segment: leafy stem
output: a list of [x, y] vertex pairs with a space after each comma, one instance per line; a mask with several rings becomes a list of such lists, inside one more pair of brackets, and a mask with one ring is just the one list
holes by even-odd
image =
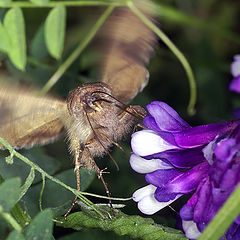
[[[95, 207], [93, 203], [84, 196], [85, 195], [101, 198], [105, 199], [109, 199], [108, 197], [90, 193], [78, 191], [76, 189], [72, 188], [64, 183], [58, 179], [50, 175], [37, 165], [29, 160], [29, 159], [19, 153], [20, 152], [15, 151], [7, 141], [0, 137], [0, 141], [10, 153], [10, 154], [15, 156], [19, 159], [26, 163], [28, 165], [33, 169], [37, 171], [41, 174], [43, 178], [47, 178], [56, 183], [60, 185], [70, 191], [75, 195], [84, 203], [90, 207], [99, 214], [102, 218], [104, 217], [100, 211]], [[111, 200], [124, 201], [130, 200], [132, 198], [111, 198]]]
[[73, 52], [66, 60], [58, 69], [49, 80], [42, 89], [40, 93], [40, 95], [45, 95], [50, 89], [61, 77], [65, 72], [77, 58], [80, 54], [85, 48], [93, 38], [104, 22], [110, 14], [114, 8], [114, 6], [109, 6], [100, 17], [98, 20], [83, 40]]

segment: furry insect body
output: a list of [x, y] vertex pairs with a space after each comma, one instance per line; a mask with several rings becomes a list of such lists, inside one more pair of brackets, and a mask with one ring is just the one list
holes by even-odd
[[[89, 83], [75, 89], [69, 93], [67, 100], [67, 106], [70, 118], [65, 123], [68, 130], [68, 136], [70, 143], [70, 152], [75, 153], [77, 148], [81, 148], [82, 153], [81, 158], [77, 160], [77, 167], [86, 167], [90, 169], [96, 169], [95, 163], [93, 159], [95, 157], [103, 156], [112, 144], [123, 138], [130, 130], [136, 121], [136, 118], [127, 112], [122, 110], [117, 107], [119, 103], [112, 95], [113, 94], [111, 89], [107, 84], [100, 82], [102, 83]], [[142, 113], [146, 111], [139, 106], [128, 107], [128, 111], [133, 113], [136, 112]]]

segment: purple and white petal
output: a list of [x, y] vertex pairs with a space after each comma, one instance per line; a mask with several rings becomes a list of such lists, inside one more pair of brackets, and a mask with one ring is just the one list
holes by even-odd
[[173, 166], [159, 159], [157, 159], [147, 160], [141, 157], [134, 154], [132, 154], [130, 158], [130, 164], [133, 170], [139, 173], [145, 174], [148, 173], [152, 172], [159, 169], [172, 169], [173, 167]]
[[154, 194], [153, 194], [145, 197], [138, 202], [138, 207], [141, 212], [147, 215], [151, 215], [159, 211], [169, 205], [181, 196], [182, 195], [177, 195], [176, 198], [167, 202], [160, 202], [155, 199]]
[[138, 202], [145, 197], [149, 195], [154, 195], [155, 190], [156, 192], [157, 187], [154, 186], [150, 184], [137, 190], [133, 193], [133, 200], [136, 202]]
[[231, 65], [231, 74], [235, 77], [239, 76], [240, 74], [240, 55], [235, 55], [234, 58], [234, 60]]
[[198, 229], [196, 224], [192, 221], [182, 221], [182, 226], [184, 231], [187, 238], [192, 239], [197, 239], [201, 236], [201, 232]]
[[211, 141], [207, 146], [202, 149], [202, 151], [206, 160], [207, 160], [210, 165], [214, 164], [213, 163], [213, 158], [214, 154], [213, 150], [216, 144], [215, 141]]
[[190, 168], [204, 161], [206, 161], [202, 152], [202, 147], [197, 147], [199, 148], [187, 149], [177, 149], [169, 150], [162, 152], [154, 154], [148, 156], [144, 156], [145, 159], [162, 159], [167, 162], [171, 163], [174, 167], [181, 168]]
[[175, 199], [176, 201], [177, 197], [179, 197], [183, 195], [181, 194], [175, 193], [167, 191], [169, 190], [163, 187], [163, 188], [158, 187], [155, 192], [154, 195], [155, 199], [159, 201], [160, 202], [168, 202]]
[[[147, 128], [152, 130], [143, 130], [132, 135], [132, 148], [134, 153], [130, 159], [130, 164], [135, 171], [145, 174], [145, 178], [149, 185], [136, 191], [133, 195], [134, 201], [138, 202], [138, 208], [144, 213], [150, 215], [160, 210], [170, 204], [184, 194], [188, 194], [194, 192], [192, 196], [181, 210], [180, 215], [183, 220], [182, 224], [188, 238], [193, 239], [197, 239], [208, 224], [240, 181], [240, 156], [239, 152], [240, 144], [240, 120], [203, 125], [195, 127], [191, 127], [170, 107], [166, 104], [161, 102], [153, 102], [147, 106], [150, 115], [145, 118], [144, 123]], [[239, 62], [238, 69], [234, 68], [235, 74], [240, 68], [240, 55], [234, 60]], [[235, 220], [235, 224], [240, 222], [240, 217]]]
[[177, 147], [171, 144], [170, 144], [163, 139], [157, 134], [154, 131], [150, 130], [142, 130], [133, 134], [132, 133], [131, 145], [132, 149], [135, 154], [140, 156], [144, 156], [159, 152], [165, 151], [171, 149], [176, 149]]

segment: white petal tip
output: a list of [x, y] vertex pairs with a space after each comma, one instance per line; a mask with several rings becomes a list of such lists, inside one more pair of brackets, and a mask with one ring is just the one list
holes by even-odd
[[184, 231], [187, 238], [192, 239], [197, 239], [201, 236], [201, 232], [198, 229], [196, 225], [193, 221], [182, 221], [182, 226]]

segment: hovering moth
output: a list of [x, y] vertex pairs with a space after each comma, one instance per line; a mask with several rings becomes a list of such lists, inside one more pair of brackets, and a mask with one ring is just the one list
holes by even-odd
[[[80, 190], [80, 183], [79, 168], [84, 167], [95, 170], [102, 180], [108, 195], [110, 195], [107, 186], [102, 177], [102, 172], [95, 163], [94, 158], [105, 155], [110, 147], [125, 136], [136, 122], [136, 115], [144, 116], [145, 110], [139, 106], [125, 106], [131, 99], [147, 85], [149, 76], [145, 66], [149, 59], [155, 40], [154, 34], [133, 14], [127, 8], [117, 8], [113, 13], [109, 20], [104, 27], [104, 37], [105, 45], [103, 48], [102, 65], [102, 73], [101, 82], [91, 83], [86, 83], [71, 91], [65, 101], [49, 96], [39, 97], [31, 92], [21, 89], [13, 89], [1, 84], [0, 91], [0, 136], [8, 141], [12, 147], [17, 149], [24, 148], [29, 148], [35, 145], [42, 145], [50, 143], [58, 139], [62, 134], [66, 133], [69, 140], [70, 150], [74, 157], [75, 168], [77, 176], [77, 189]], [[5, 148], [0, 144], [0, 148]]]

